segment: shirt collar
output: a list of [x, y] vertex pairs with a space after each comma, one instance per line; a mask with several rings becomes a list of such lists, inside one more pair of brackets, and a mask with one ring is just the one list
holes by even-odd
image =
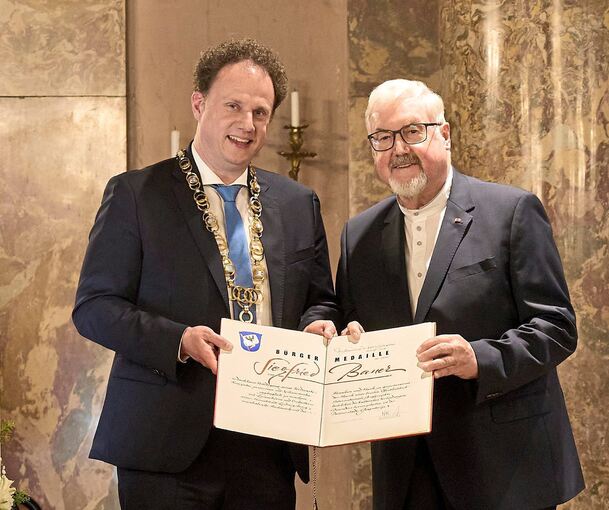
[[[191, 147], [192, 152], [196, 165], [199, 170], [203, 186], [213, 185], [215, 184], [226, 185], [214, 171], [206, 164], [198, 153], [193, 143]], [[243, 172], [231, 185], [241, 185], [246, 187], [248, 186], [247, 173], [247, 166]]]
[[413, 220], [416, 214], [417, 219], [426, 218], [437, 213], [445, 208], [450, 194], [453, 178], [453, 171], [452, 166], [449, 166], [445, 182], [442, 188], [434, 198], [427, 204], [419, 209], [408, 209], [402, 206], [396, 196], [396, 200], [402, 212], [407, 220]]

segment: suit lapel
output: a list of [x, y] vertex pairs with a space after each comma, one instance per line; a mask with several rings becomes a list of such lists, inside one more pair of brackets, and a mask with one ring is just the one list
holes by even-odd
[[[219, 251], [215, 240], [213, 236], [204, 226], [201, 213], [197, 209], [193, 199], [192, 192], [187, 184], [183, 173], [180, 169], [176, 161], [173, 172], [174, 180], [174, 186], [173, 190], [180, 208], [181, 209], [190, 231], [201, 254], [210, 271], [215, 282], [225, 302], [228, 313], [229, 305], [227, 289]], [[188, 155], [193, 167], [195, 173], [201, 177], [189, 148]]]
[[453, 168], [453, 182], [444, 217], [427, 273], [419, 298], [415, 316], [415, 323], [423, 322], [445, 278], [454, 256], [472, 221], [472, 216], [468, 213], [475, 207], [470, 195], [466, 178]]
[[274, 326], [281, 327], [283, 323], [283, 310], [286, 274], [284, 228], [282, 214], [268, 181], [262, 172], [258, 172], [257, 176], [261, 189], [260, 198], [262, 205], [262, 212], [261, 217], [264, 229], [262, 238], [271, 294], [272, 320]]
[[412, 324], [412, 317], [405, 261], [405, 240], [403, 216], [396, 201], [386, 216], [381, 236], [383, 237], [381, 241], [383, 261], [385, 273], [388, 277], [387, 281], [388, 287], [387, 296], [391, 301], [395, 312], [395, 316], [400, 322], [406, 317], [408, 321], [407, 324]]

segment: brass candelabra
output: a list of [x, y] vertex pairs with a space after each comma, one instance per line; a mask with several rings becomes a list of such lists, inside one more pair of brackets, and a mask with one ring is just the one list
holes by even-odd
[[305, 158], [309, 158], [316, 157], [318, 153], [306, 151], [300, 151], [303, 144], [303, 130], [309, 126], [305, 124], [306, 125], [296, 126], [287, 125], [283, 128], [289, 130], [289, 141], [291, 149], [291, 152], [283, 151], [278, 151], [278, 154], [284, 157], [290, 161], [291, 167], [289, 175], [293, 180], [298, 181], [298, 173], [299, 175], [301, 161]]

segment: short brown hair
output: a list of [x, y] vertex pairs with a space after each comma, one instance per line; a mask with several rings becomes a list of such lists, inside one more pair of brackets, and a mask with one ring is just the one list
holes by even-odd
[[274, 89], [274, 96], [273, 113], [286, 96], [288, 79], [283, 65], [276, 54], [270, 49], [251, 39], [240, 39], [227, 41], [201, 52], [201, 54], [194, 71], [194, 90], [206, 94], [209, 90], [220, 70], [227, 65], [245, 61], [251, 61], [266, 71], [272, 81]]

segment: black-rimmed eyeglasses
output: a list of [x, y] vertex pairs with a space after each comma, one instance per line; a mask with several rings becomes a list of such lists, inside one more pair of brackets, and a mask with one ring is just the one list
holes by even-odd
[[427, 128], [430, 126], [438, 126], [443, 125], [440, 123], [414, 123], [402, 126], [399, 130], [380, 130], [368, 135], [368, 139], [373, 149], [378, 152], [390, 150], [395, 145], [395, 138], [398, 133], [406, 144], [412, 145], [424, 142], [427, 138]]

